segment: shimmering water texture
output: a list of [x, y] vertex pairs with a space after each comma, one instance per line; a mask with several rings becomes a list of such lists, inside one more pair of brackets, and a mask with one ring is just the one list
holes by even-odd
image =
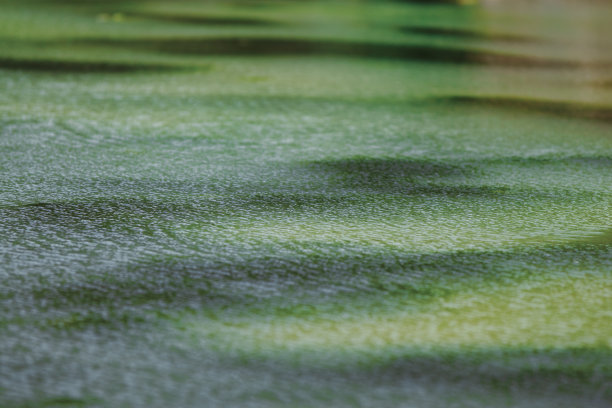
[[206, 1], [0, 1], [0, 407], [497, 407], [612, 407], [612, 115], [612, 7], [609, 2], [563, 1]]

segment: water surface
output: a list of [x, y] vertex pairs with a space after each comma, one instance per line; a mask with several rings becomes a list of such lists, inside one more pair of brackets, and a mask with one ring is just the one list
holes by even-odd
[[0, 4], [0, 405], [20, 407], [382, 406], [431, 407], [606, 407], [612, 403], [612, 287], [612, 220], [612, 115], [610, 5], [602, 2], [454, 2], [450, 1], [216, 2], [86, 2], [27, 0]]

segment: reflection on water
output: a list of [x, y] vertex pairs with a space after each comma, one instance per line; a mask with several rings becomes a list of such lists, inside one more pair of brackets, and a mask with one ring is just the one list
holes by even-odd
[[272, 20], [242, 17], [228, 17], [209, 15], [180, 14], [162, 13], [139, 11], [141, 12], [130, 12], [124, 16], [129, 19], [147, 19], [180, 24], [191, 24], [205, 26], [274, 26], [280, 23]]
[[437, 99], [441, 101], [447, 102], [461, 106], [472, 106], [483, 107], [489, 109], [502, 109], [546, 114], [566, 118], [583, 119], [599, 121], [606, 123], [612, 122], [612, 108], [590, 105], [578, 102], [556, 101], [553, 100], [549, 101], [508, 97], [466, 96], [453, 96]]
[[457, 28], [439, 27], [417, 26], [406, 26], [399, 29], [403, 32], [411, 34], [421, 34], [429, 36], [437, 36], [466, 39], [471, 39], [485, 41], [518, 42], [533, 42], [539, 40], [536, 38], [520, 35], [495, 33], [466, 29]]
[[612, 63], [597, 61], [579, 61], [500, 53], [495, 51], [424, 45], [402, 45], [379, 43], [324, 40], [255, 37], [205, 38], [156, 38], [109, 40], [97, 39], [74, 42], [84, 44], [98, 46], [124, 47], [140, 50], [152, 50], [166, 53], [208, 56], [236, 55], [243, 56], [325, 56], [394, 59], [400, 60], [514, 67], [523, 68], [593, 68], [606, 69], [612, 67]]
[[314, 406], [347, 407], [394, 407], [503, 406], [608, 407], [612, 401], [612, 366], [610, 313], [612, 142], [611, 34], [612, 6], [608, 2], [455, 0], [162, 2], [9, 0], [0, 5], [0, 382], [0, 406], [259, 407]]
[[179, 69], [179, 67], [173, 67], [169, 65], [138, 63], [128, 63], [105, 61], [85, 61], [58, 59], [20, 58], [0, 58], [0, 69], [43, 71], [59, 73], [123, 73], [149, 71], [166, 71]]

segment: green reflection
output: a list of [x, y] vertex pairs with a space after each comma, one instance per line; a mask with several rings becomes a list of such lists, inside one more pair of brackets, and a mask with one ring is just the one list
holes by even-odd
[[477, 407], [608, 407], [611, 400], [610, 312], [612, 143], [610, 136], [610, 6], [604, 2], [384, 1], [6, 1], [0, 3], [0, 384], [0, 405], [22, 407], [74, 405], [110, 407], [354, 406]]

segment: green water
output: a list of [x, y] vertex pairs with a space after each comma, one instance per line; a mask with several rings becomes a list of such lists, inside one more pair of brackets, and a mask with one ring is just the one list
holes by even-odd
[[44, 407], [606, 407], [612, 404], [612, 34], [612, 7], [605, 2], [545, 2], [360, 1], [120, 2], [21, 0], [0, 3], [0, 407]]

